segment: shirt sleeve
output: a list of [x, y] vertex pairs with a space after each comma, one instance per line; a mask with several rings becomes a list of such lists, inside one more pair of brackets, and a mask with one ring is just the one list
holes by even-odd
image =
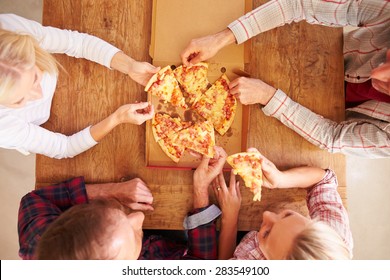
[[52, 158], [71, 158], [89, 149], [97, 144], [90, 132], [90, 127], [85, 128], [85, 129], [70, 136], [68, 136], [50, 131], [37, 125], [27, 122], [14, 116], [7, 116], [0, 117], [0, 147], [11, 149], [17, 149], [33, 153], [42, 154]]
[[304, 20], [311, 24], [319, 24], [329, 26], [343, 26], [350, 25], [357, 26], [360, 20], [358, 16], [362, 14], [358, 12], [360, 2], [366, 2], [362, 4], [367, 7], [366, 1], [358, 1], [354, 0], [340, 1], [314, 0], [309, 1], [305, 0], [272, 0], [262, 5], [231, 23], [228, 27], [234, 34], [238, 44], [239, 44], [261, 33], [292, 22], [298, 22]]
[[215, 220], [219, 215], [215, 216], [214, 214], [217, 212], [215, 208], [220, 209], [214, 205], [205, 208], [197, 209], [188, 215], [196, 215], [202, 213], [209, 213], [214, 220], [209, 221], [205, 220], [203, 224], [201, 223], [195, 228], [188, 230], [188, 249], [186, 254], [183, 258], [198, 259], [203, 259], [207, 260], [212, 259], [217, 259], [217, 246], [216, 227]]
[[357, 156], [371, 158], [390, 157], [390, 150], [389, 129], [385, 122], [383, 125], [378, 122], [372, 121], [366, 118], [355, 119], [338, 123], [325, 118], [313, 112], [289, 98], [283, 91], [277, 90], [274, 96], [262, 110], [268, 116], [272, 116], [313, 144], [332, 153], [340, 153]]
[[307, 204], [311, 218], [319, 220], [327, 224], [335, 230], [340, 236], [348, 247], [351, 257], [352, 255], [353, 243], [352, 234], [350, 228], [348, 214], [342, 203], [341, 197], [337, 191], [338, 182], [335, 174], [332, 170], [327, 170], [324, 178], [308, 191], [307, 196]]
[[30, 192], [22, 198], [19, 209], [18, 220], [18, 225], [19, 243], [20, 247], [19, 254], [23, 259], [33, 259], [36, 247], [40, 238], [49, 225], [60, 215], [66, 210], [74, 205], [86, 203], [88, 202], [87, 194], [85, 189], [85, 185], [83, 177], [78, 177], [56, 185], [46, 187]]
[[78, 58], [84, 58], [95, 62], [110, 68], [111, 61], [114, 55], [120, 50], [101, 39], [91, 35], [74, 31], [61, 29], [47, 26], [43, 26], [39, 23], [11, 14], [0, 15], [1, 28], [19, 33], [26, 33], [31, 35], [38, 40], [41, 47], [50, 53], [59, 53]]

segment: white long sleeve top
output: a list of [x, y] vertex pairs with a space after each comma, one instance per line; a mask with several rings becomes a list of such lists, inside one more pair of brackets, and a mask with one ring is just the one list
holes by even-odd
[[[97, 144], [97, 143], [92, 137], [90, 131], [90, 126], [70, 136], [68, 136], [50, 131], [39, 126], [44, 123], [49, 119], [52, 100], [56, 88], [57, 76], [48, 73], [44, 73], [41, 83], [43, 95], [41, 99], [33, 101], [27, 103], [25, 107], [16, 109], [4, 107], [0, 105], [0, 147], [10, 149], [15, 149], [25, 154], [32, 153], [36, 153], [59, 159], [73, 157], [83, 152]], [[63, 30], [56, 28], [43, 26], [36, 22], [11, 14], [0, 14], [0, 28], [18, 33], [30, 34], [36, 38], [42, 48], [50, 53], [61, 53], [78, 58], [84, 58], [95, 62], [110, 68], [110, 64], [113, 57], [120, 50], [104, 41], [96, 37], [75, 31]]]

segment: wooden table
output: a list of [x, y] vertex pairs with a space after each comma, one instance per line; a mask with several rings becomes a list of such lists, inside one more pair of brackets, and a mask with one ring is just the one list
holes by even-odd
[[[340, 121], [344, 119], [342, 38], [342, 30], [300, 23], [285, 26], [260, 35], [252, 40], [251, 61], [246, 67], [246, 71], [283, 90], [296, 101], [329, 119]], [[155, 211], [146, 215], [144, 227], [158, 229], [182, 229], [183, 218], [192, 206], [192, 171], [155, 170], [145, 168], [145, 126], [121, 125], [92, 149], [72, 159], [57, 160], [37, 155], [36, 178], [37, 186], [58, 182], [76, 176], [84, 176], [88, 183], [95, 183], [119, 181], [123, 178], [139, 177], [147, 183], [153, 193]], [[99, 121], [123, 104], [147, 99], [143, 88], [124, 75], [88, 61], [57, 54], [57, 58], [69, 74], [61, 72], [53, 102], [51, 117], [43, 127], [69, 135]], [[95, 35], [115, 45], [137, 60], [151, 61], [148, 52], [150, 40], [152, 1], [92, 0], [69, 1], [65, 0], [44, 0], [43, 24], [61, 28], [72, 29]], [[314, 165], [335, 170], [339, 180], [339, 191], [346, 204], [345, 159], [340, 155], [332, 155], [317, 148], [271, 117], [266, 117], [257, 106], [251, 106], [248, 146], [257, 147], [281, 169], [304, 165]], [[264, 209], [276, 209], [287, 207], [307, 214], [304, 190], [263, 190], [262, 202], [251, 202], [252, 194], [246, 189], [242, 189], [243, 198], [239, 221], [239, 230], [259, 229]], [[253, 1], [254, 8], [266, 1]]]

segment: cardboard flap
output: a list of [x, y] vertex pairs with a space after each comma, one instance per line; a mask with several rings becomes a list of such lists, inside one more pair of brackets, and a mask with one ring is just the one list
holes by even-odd
[[[214, 0], [211, 2], [208, 0], [166, 0], [162, 1], [154, 0], [152, 31], [152, 40], [150, 50], [150, 54], [154, 61], [170, 61], [176, 64], [180, 63], [180, 52], [187, 46], [191, 39], [197, 38], [216, 33], [226, 28], [228, 24], [246, 13], [246, 1], [240, 0]], [[231, 45], [221, 50], [216, 56], [208, 61], [212, 63], [218, 62], [229, 63], [244, 63], [244, 45]]]

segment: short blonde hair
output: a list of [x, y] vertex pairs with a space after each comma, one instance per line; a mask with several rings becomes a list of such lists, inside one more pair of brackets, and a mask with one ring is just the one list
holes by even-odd
[[124, 211], [124, 207], [118, 200], [110, 198], [93, 199], [90, 203], [81, 204], [73, 206], [58, 217], [47, 229], [42, 235], [37, 247], [35, 254], [36, 258], [42, 260], [81, 260], [112, 259], [107, 250], [107, 244], [110, 244], [112, 235], [118, 225], [118, 213], [125, 215]]
[[58, 63], [53, 56], [46, 51], [42, 49], [36, 39], [30, 35], [26, 34], [20, 34], [2, 29], [0, 29], [0, 100], [8, 93], [12, 93], [13, 88], [18, 82], [23, 72], [31, 69], [36, 65], [40, 70], [48, 72], [52, 74], [58, 74]]
[[312, 221], [307, 226], [295, 239], [289, 254], [286, 259], [295, 260], [326, 260], [347, 259], [351, 259], [351, 255], [347, 246], [338, 233], [328, 225], [319, 221]]

